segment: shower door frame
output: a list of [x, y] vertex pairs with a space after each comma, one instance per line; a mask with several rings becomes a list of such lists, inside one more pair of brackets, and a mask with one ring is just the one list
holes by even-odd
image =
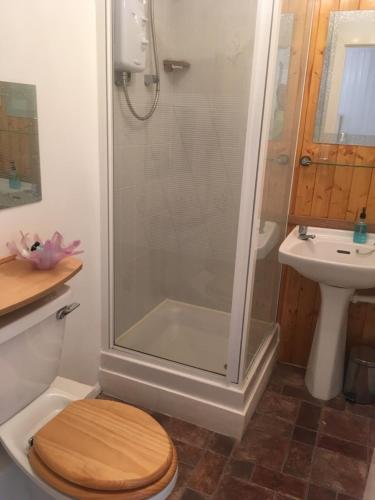
[[[251, 307], [258, 234], [258, 226], [254, 220], [261, 199], [265, 166], [265, 159], [272, 105], [273, 86], [278, 37], [279, 22], [281, 10], [281, 0], [258, 0], [255, 29], [255, 36], [249, 93], [249, 106], [241, 193], [233, 292], [226, 375], [213, 374], [203, 369], [179, 364], [180, 369], [202, 374], [206, 377], [235, 384], [241, 383], [245, 376], [244, 354]], [[102, 345], [104, 349], [126, 352], [128, 355], [141, 357], [162, 364], [176, 365], [174, 361], [157, 358], [151, 355], [116, 346], [114, 331], [114, 251], [113, 174], [114, 164], [113, 125], [112, 6], [112, 0], [96, 0], [97, 7], [98, 55], [98, 94], [105, 96], [105, 103], [99, 102], [101, 131], [99, 155], [104, 166], [101, 170], [101, 186], [102, 258]], [[269, 56], [265, 57], [265, 46]]]
[[[251, 316], [253, 292], [259, 233], [259, 223], [255, 220], [262, 202], [264, 176], [266, 168], [266, 161], [275, 81], [277, 53], [282, 0], [258, 0], [257, 14], [250, 87], [248, 115], [240, 206], [232, 307], [230, 332], [229, 339], [227, 380], [233, 383], [238, 383], [245, 379], [247, 369], [246, 364], [246, 351], [247, 337]], [[264, 47], [269, 49], [265, 58]]]

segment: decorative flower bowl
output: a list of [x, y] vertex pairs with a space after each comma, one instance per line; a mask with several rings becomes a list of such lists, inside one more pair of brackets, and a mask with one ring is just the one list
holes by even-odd
[[11, 253], [16, 255], [18, 259], [28, 261], [36, 268], [42, 270], [46, 270], [54, 268], [58, 262], [66, 257], [83, 253], [83, 251], [78, 251], [75, 249], [81, 244], [80, 240], [76, 240], [64, 247], [63, 235], [56, 231], [51, 238], [44, 241], [36, 234], [32, 239], [29, 234], [21, 232], [21, 238], [18, 245], [14, 242], [7, 243], [7, 246]]

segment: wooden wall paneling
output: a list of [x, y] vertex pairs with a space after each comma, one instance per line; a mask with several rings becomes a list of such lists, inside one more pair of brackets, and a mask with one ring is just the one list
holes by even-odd
[[361, 343], [362, 333], [365, 327], [367, 314], [368, 304], [362, 303], [358, 303], [354, 304], [350, 304], [349, 309], [348, 321], [347, 334], [347, 344], [348, 350], [353, 346]]
[[317, 319], [315, 307], [317, 299], [319, 296], [319, 286], [317, 283], [302, 277], [300, 284], [299, 298], [297, 310], [297, 318], [295, 335], [291, 347], [294, 364], [302, 365], [305, 366], [308, 360], [308, 355], [311, 345], [314, 331]]
[[293, 269], [289, 267], [284, 267], [281, 293], [285, 300], [280, 301], [278, 314], [280, 319], [279, 320], [282, 326], [282, 332], [279, 357], [283, 361], [291, 362], [290, 347], [293, 343], [295, 337], [296, 329], [298, 305], [300, 288], [300, 282], [303, 277]]
[[369, 194], [369, 190], [371, 181], [372, 171], [368, 168], [354, 167], [351, 188], [346, 214], [346, 219], [354, 222], [358, 218], [359, 212], [361, 208], [366, 206]]
[[[375, 170], [360, 167], [362, 165], [375, 165], [375, 149], [358, 146], [313, 144], [313, 132], [316, 106], [319, 94], [321, 71], [330, 10], [375, 9], [375, 0], [316, 0], [304, 97], [299, 135], [289, 220], [291, 224], [302, 224], [346, 229], [350, 230], [360, 208], [368, 206], [369, 229], [374, 233], [375, 213]], [[306, 364], [320, 305], [320, 293], [318, 285], [302, 277], [287, 266], [283, 271], [278, 316], [281, 327], [281, 337], [280, 358], [284, 361], [301, 365]], [[348, 348], [359, 343], [367, 343], [375, 346], [375, 305], [359, 303], [350, 305], [348, 323]], [[305, 168], [299, 167], [299, 157], [307, 153], [314, 159], [327, 158], [331, 161], [351, 166], [345, 167], [312, 166]]]
[[0, 98], [0, 174], [4, 177], [8, 178], [10, 171], [10, 162], [14, 161], [16, 165], [18, 177], [22, 180], [28, 182], [36, 182], [35, 175], [39, 176], [39, 169], [35, 169], [35, 162], [33, 158], [33, 153], [35, 149], [34, 142], [37, 138], [36, 133], [36, 121], [32, 118], [14, 117], [7, 114], [6, 109]]
[[372, 172], [371, 182], [370, 184], [369, 193], [367, 201], [367, 213], [369, 220], [375, 220], [375, 168]]
[[313, 53], [315, 46], [316, 38], [316, 34], [318, 30], [319, 24], [318, 20], [320, 7], [320, 0], [315, 0], [314, 6], [313, 19], [311, 28], [308, 52], [308, 58], [306, 70], [306, 75], [303, 75], [303, 82], [304, 86], [300, 121], [299, 126], [300, 127], [297, 136], [297, 144], [293, 174], [293, 178], [291, 194], [290, 207], [289, 212], [293, 214], [296, 209], [297, 197], [299, 185], [299, 178], [301, 171], [299, 164], [299, 159], [301, 155], [304, 136], [301, 132], [304, 129], [308, 114], [308, 100], [309, 88], [311, 87], [311, 83], [314, 61]]
[[360, 0], [340, 0], [340, 10], [358, 10], [360, 6]]
[[371, 10], [375, 9], [375, 0], [360, 0], [360, 9], [363, 10]]
[[[350, 186], [350, 190], [345, 217], [348, 220], [355, 221], [359, 212], [363, 206], [367, 206], [368, 200], [372, 198], [372, 187], [371, 182], [373, 172], [369, 169], [356, 167], [352, 169], [343, 168], [348, 177], [346, 182], [351, 182]], [[371, 147], [354, 147], [353, 148], [355, 154], [354, 165], [375, 165], [375, 148]], [[375, 0], [360, 0], [352, 5], [351, 8], [360, 10], [375, 9]], [[368, 221], [375, 222], [375, 212], [372, 208], [369, 212], [369, 216]]]
[[[301, 64], [301, 58], [305, 47], [306, 31], [309, 27], [307, 23], [308, 12], [304, 3], [299, 0], [289, 0], [288, 4], [283, 6], [283, 12], [294, 14], [293, 38], [292, 41], [288, 76], [287, 103], [294, 103], [304, 78], [304, 68]], [[294, 142], [294, 138], [298, 124], [298, 118], [295, 114], [295, 110], [294, 106], [289, 105], [286, 110], [285, 119], [284, 142], [289, 145]], [[287, 153], [291, 154], [288, 149]]]
[[285, 113], [282, 131], [279, 136], [269, 139], [267, 155], [267, 165], [265, 175], [262, 205], [262, 217], [272, 220], [280, 220], [280, 214], [285, 217], [287, 198], [273, 196], [275, 192], [284, 192], [284, 187], [288, 190], [291, 181], [289, 168], [277, 161], [282, 155], [288, 157], [290, 162], [294, 162], [295, 139], [297, 131], [299, 118], [295, 113], [295, 108], [294, 104], [298, 98], [301, 91], [304, 78], [304, 68], [301, 64], [302, 53], [306, 49], [308, 42], [306, 34], [309, 27], [307, 11], [305, 3], [298, 0], [282, 1], [282, 14], [292, 13], [294, 17], [293, 33], [290, 50], [290, 59], [288, 71], [288, 83], [287, 87]]
[[[312, 217], [327, 217], [328, 215], [331, 198], [332, 190], [334, 183], [334, 177], [335, 169], [330, 166], [320, 166], [315, 169], [317, 170], [315, 180], [312, 202], [311, 211], [310, 213]], [[330, 148], [329, 151], [328, 161], [334, 163], [336, 162], [337, 154], [337, 149]]]
[[[350, 220], [354, 220], [360, 206], [368, 195], [366, 191], [370, 184], [368, 172], [350, 167], [312, 166], [303, 169], [296, 165], [295, 185], [293, 191], [295, 197], [291, 207], [291, 213], [316, 217], [323, 217], [344, 218]], [[301, 149], [298, 156], [307, 155], [318, 161], [336, 162], [351, 165], [363, 164], [363, 158], [369, 155], [367, 150], [375, 150], [371, 148], [341, 145], [319, 144], [313, 142], [313, 134], [316, 108], [319, 96], [321, 73], [323, 63], [329, 17], [331, 10], [353, 10], [374, 8], [374, 2], [370, 0], [321, 0], [317, 2], [320, 8], [315, 20], [316, 29], [313, 31], [310, 52], [310, 61], [312, 61], [312, 69], [308, 76], [305, 94], [307, 100], [306, 111], [307, 118], [299, 133], [303, 136]], [[375, 165], [371, 152], [366, 164]]]
[[[312, 206], [311, 215], [317, 217], [328, 217], [332, 201], [333, 192], [335, 185], [336, 170], [343, 167], [319, 166], [316, 174]], [[327, 144], [320, 144], [319, 151], [319, 159], [332, 163], [341, 162], [343, 154], [346, 156], [346, 161], [353, 161], [354, 158], [348, 158], [346, 146], [342, 146]], [[359, 0], [340, 0], [337, 9], [341, 11], [346, 10], [357, 10], [359, 6]], [[324, 49], [326, 46], [328, 29], [320, 35], [324, 40]], [[315, 120], [316, 108], [312, 116], [311, 114], [310, 120], [315, 124]], [[319, 82], [318, 96], [320, 92], [320, 80]], [[343, 177], [341, 172], [338, 177]], [[328, 20], [329, 18], [330, 12], [328, 12]], [[354, 150], [351, 146], [350, 151]]]
[[366, 315], [361, 337], [361, 343], [375, 347], [375, 304], [366, 304]]
[[[365, 167], [361, 168], [360, 165], [375, 165], [375, 147], [357, 147], [356, 154], [354, 171], [353, 172], [350, 194], [345, 219], [353, 221], [357, 218], [359, 210], [366, 205], [370, 195], [371, 182], [373, 170]], [[375, 219], [368, 218], [369, 222], [375, 221]]]
[[[314, 127], [315, 121], [314, 119], [319, 97], [320, 81], [323, 66], [330, 11], [339, 9], [339, 0], [322, 0], [317, 21], [318, 25], [316, 32], [314, 32], [316, 39], [311, 48], [311, 58], [313, 61], [309, 88], [305, 90], [308, 94], [307, 117], [305, 121], [303, 132], [303, 143], [300, 155], [307, 155], [314, 159], [321, 158], [321, 145], [313, 142]], [[323, 182], [323, 178], [332, 175], [328, 172], [325, 176], [317, 171], [322, 167], [318, 167], [312, 164], [309, 168], [300, 168], [299, 181], [296, 197], [295, 212], [301, 215], [310, 215], [313, 207], [314, 193], [316, 198], [320, 196], [323, 201], [324, 195], [324, 187], [327, 182]], [[321, 179], [322, 185], [322, 189], [316, 190], [316, 176]]]
[[[368, 216], [368, 221], [375, 221], [375, 168], [370, 170], [371, 172], [371, 180], [369, 184], [368, 196], [366, 204], [367, 208]], [[370, 165], [375, 165], [375, 147], [364, 148], [364, 151], [361, 151], [362, 157], [362, 162], [365, 162]]]
[[[350, 167], [342, 167], [330, 167], [335, 169], [334, 180], [328, 214], [328, 218], [333, 219], [345, 219], [350, 196], [354, 168]], [[346, 146], [339, 149], [337, 156], [337, 163], [352, 165], [354, 165], [355, 161], [356, 146]]]
[[[293, 227], [297, 225], [304, 225], [316, 227], [337, 229], [346, 230], [350, 231], [353, 230], [353, 222], [345, 220], [338, 219], [316, 218], [305, 216], [290, 215], [288, 219], [288, 223], [293, 225]], [[368, 223], [368, 232], [375, 233], [375, 223]]]

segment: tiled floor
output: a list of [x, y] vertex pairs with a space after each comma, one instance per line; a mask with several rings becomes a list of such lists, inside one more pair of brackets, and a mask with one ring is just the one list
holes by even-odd
[[279, 364], [275, 370], [270, 383], [241, 442], [214, 433], [174, 418], [157, 414], [153, 414], [171, 435], [177, 449], [179, 461], [179, 476], [177, 485], [169, 500], [281, 500], [293, 499], [316, 500], [345, 500], [362, 499], [375, 440], [375, 406], [348, 405], [341, 396], [327, 403], [315, 399], [310, 396], [304, 386], [304, 370]]

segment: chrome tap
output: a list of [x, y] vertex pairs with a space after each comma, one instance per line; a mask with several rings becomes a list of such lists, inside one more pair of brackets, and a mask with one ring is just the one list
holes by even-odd
[[317, 236], [314, 234], [307, 234], [308, 228], [308, 226], [303, 225], [299, 225], [298, 236], [299, 239], [304, 240], [313, 239]]

